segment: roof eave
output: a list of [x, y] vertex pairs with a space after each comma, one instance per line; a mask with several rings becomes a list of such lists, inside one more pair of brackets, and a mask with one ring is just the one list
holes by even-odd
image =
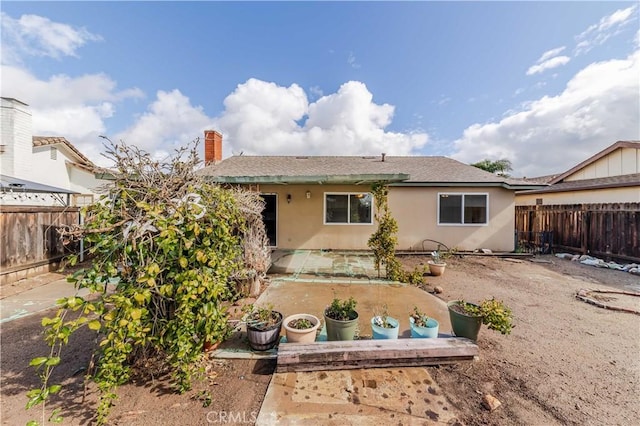
[[620, 182], [618, 183], [613, 183], [587, 186], [583, 187], [572, 187], [562, 188], [554, 187], [553, 185], [543, 189], [530, 190], [518, 192], [519, 195], [538, 194], [558, 193], [563, 192], [570, 192], [585, 191], [605, 189], [619, 188], [628, 187], [637, 187], [639, 183], [631, 182]]
[[216, 183], [237, 184], [354, 184], [358, 185], [379, 182], [385, 182], [392, 183], [406, 181], [411, 177], [407, 174], [403, 173], [396, 173], [392, 174], [364, 174], [342, 175], [317, 175], [295, 176], [280, 175], [270, 176], [207, 176], [206, 179]]

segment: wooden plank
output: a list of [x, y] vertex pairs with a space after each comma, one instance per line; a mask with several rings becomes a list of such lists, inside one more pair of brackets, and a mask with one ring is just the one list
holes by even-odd
[[386, 367], [436, 365], [467, 361], [472, 361], [478, 353], [478, 346], [468, 339], [460, 338], [439, 338], [432, 339], [363, 340], [328, 342], [318, 342], [301, 344], [295, 343], [283, 343], [279, 345], [276, 372], [329, 370]]

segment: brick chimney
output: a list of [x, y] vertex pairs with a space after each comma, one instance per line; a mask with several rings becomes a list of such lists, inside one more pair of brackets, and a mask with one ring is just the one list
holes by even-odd
[[222, 160], [222, 134], [216, 131], [212, 130], [204, 130], [205, 140], [205, 145], [204, 143], [205, 153], [204, 155], [205, 165], [215, 164]]

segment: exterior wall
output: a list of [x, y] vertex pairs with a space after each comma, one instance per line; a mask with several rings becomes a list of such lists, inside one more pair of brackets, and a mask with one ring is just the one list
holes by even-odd
[[542, 205], [590, 204], [640, 202], [640, 185], [635, 187], [615, 188], [590, 190], [536, 194], [516, 194], [516, 205], [536, 205], [536, 199], [542, 199]]
[[[426, 239], [438, 241], [453, 249], [464, 251], [486, 248], [496, 251], [504, 251], [509, 252], [514, 250], [515, 209], [514, 192], [503, 188], [481, 187], [392, 187], [389, 194], [389, 203], [392, 214], [398, 222], [399, 227], [398, 240], [398, 250], [423, 250], [422, 241]], [[489, 208], [487, 225], [438, 225], [438, 194], [443, 192], [460, 193], [487, 193]], [[434, 248], [434, 244], [425, 243], [425, 249], [430, 250]]]
[[623, 175], [628, 174], [640, 173], [640, 149], [636, 148], [621, 148], [614, 151], [593, 163], [588, 165], [565, 178], [564, 181], [571, 181]]
[[[514, 247], [514, 191], [498, 188], [463, 188], [391, 187], [389, 194], [389, 206], [399, 225], [398, 250], [422, 250], [422, 240], [431, 239], [439, 241], [451, 248], [462, 250], [471, 250], [479, 248], [487, 248], [497, 251], [512, 251]], [[324, 225], [324, 192], [370, 192], [370, 186], [363, 185], [260, 185], [258, 189], [261, 193], [277, 194], [277, 247], [281, 249], [325, 249], [348, 250], [368, 250], [367, 242], [370, 236], [377, 228], [375, 221], [370, 225]], [[439, 192], [489, 193], [489, 225], [440, 226], [437, 223], [437, 201]], [[311, 191], [311, 198], [306, 199], [306, 191]], [[287, 203], [287, 194], [291, 194], [291, 202]]]
[[[277, 228], [276, 233], [277, 247], [281, 249], [332, 249], [355, 250], [367, 250], [367, 240], [376, 229], [375, 220], [373, 225], [324, 224], [324, 193], [329, 192], [370, 192], [370, 187], [366, 185], [260, 185], [258, 189], [260, 193], [271, 194], [277, 194]], [[307, 200], [306, 195], [307, 190], [311, 192], [311, 197]], [[287, 202], [287, 194], [291, 194], [291, 202]]]
[[1, 139], [0, 144], [4, 146], [4, 152], [0, 154], [0, 173], [16, 178], [29, 179], [30, 167], [29, 159], [30, 159], [32, 147], [32, 119], [29, 107], [21, 102], [11, 99], [1, 98]]
[[[70, 180], [66, 162], [71, 160], [64, 151], [60, 149], [58, 145], [43, 146], [33, 147], [32, 155], [30, 159], [32, 166], [32, 172], [28, 180], [64, 189], [70, 189]], [[56, 148], [56, 159], [51, 159], [51, 148]]]

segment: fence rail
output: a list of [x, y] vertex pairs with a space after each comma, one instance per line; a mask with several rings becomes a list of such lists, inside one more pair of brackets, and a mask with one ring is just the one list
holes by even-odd
[[77, 250], [77, 247], [65, 246], [60, 238], [59, 229], [66, 226], [78, 224], [80, 212], [78, 207], [15, 206], [0, 206], [0, 275], [42, 266], [57, 261], [65, 255]]
[[517, 236], [549, 232], [553, 232], [553, 251], [569, 251], [607, 258], [614, 258], [626, 261], [640, 262], [640, 203], [611, 203], [605, 204], [544, 205], [526, 206], [516, 206], [516, 216], [515, 220]]

